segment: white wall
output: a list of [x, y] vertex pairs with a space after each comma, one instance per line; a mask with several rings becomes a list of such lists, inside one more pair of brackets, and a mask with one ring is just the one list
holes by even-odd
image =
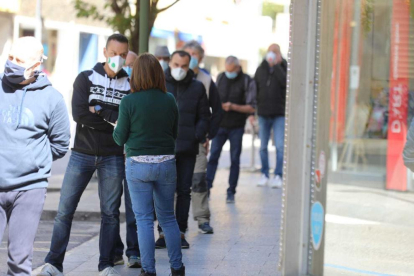
[[1, 16], [0, 17], [0, 72], [4, 72], [4, 65], [8, 57], [9, 51], [11, 46], [13, 33], [13, 19], [12, 15], [3, 15]]

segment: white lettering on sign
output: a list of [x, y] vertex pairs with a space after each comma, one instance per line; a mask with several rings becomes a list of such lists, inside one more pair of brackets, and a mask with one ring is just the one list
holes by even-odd
[[393, 61], [394, 59], [393, 70], [393, 77], [396, 81], [399, 77], [399, 73], [398, 71], [399, 65], [399, 48], [400, 40], [399, 23], [396, 23], [395, 26], [395, 41], [394, 54]]
[[391, 88], [393, 89], [392, 100], [392, 117], [393, 119], [391, 123], [391, 131], [394, 133], [400, 133], [402, 129], [402, 119], [403, 121], [402, 107], [403, 101], [402, 103], [403, 97], [403, 93], [405, 92], [405, 88], [400, 84], [398, 86]]
[[394, 122], [393, 120], [391, 127], [391, 131], [394, 133], [400, 133], [401, 131], [401, 121], [399, 120], [395, 120]]

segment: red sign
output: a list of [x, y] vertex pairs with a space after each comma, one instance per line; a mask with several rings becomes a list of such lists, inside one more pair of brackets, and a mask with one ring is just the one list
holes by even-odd
[[402, 155], [407, 133], [408, 92], [409, 78], [409, 54], [408, 50], [409, 44], [409, 5], [407, 0], [393, 0], [393, 5], [391, 35], [390, 80], [389, 107], [388, 138], [387, 159], [387, 178], [386, 189], [405, 191], [407, 188], [407, 170], [403, 162]]

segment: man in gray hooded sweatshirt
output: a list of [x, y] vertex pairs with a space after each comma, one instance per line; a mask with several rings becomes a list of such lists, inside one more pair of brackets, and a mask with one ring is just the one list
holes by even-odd
[[70, 127], [68, 114], [63, 96], [53, 88], [46, 76], [41, 74], [38, 70], [44, 58], [42, 45], [33, 37], [24, 37], [16, 40], [13, 45], [4, 69], [4, 73], [0, 75], [0, 177], [0, 242], [8, 223], [9, 228], [8, 247], [8, 270], [7, 275], [31, 276], [32, 266], [33, 244], [42, 212], [48, 184], [47, 178], [51, 175], [52, 161], [63, 157], [68, 150], [70, 138]]

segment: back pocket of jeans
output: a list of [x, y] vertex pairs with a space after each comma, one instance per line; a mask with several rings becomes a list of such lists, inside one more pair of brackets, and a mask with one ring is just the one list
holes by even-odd
[[148, 163], [141, 163], [131, 160], [131, 165], [130, 170], [131, 168], [131, 174], [132, 180], [147, 182], [151, 181], [151, 176], [153, 168], [152, 169], [152, 164]]
[[177, 179], [176, 162], [175, 158], [174, 160], [170, 160], [163, 163], [163, 169], [165, 172], [165, 179], [167, 183], [176, 183]]

